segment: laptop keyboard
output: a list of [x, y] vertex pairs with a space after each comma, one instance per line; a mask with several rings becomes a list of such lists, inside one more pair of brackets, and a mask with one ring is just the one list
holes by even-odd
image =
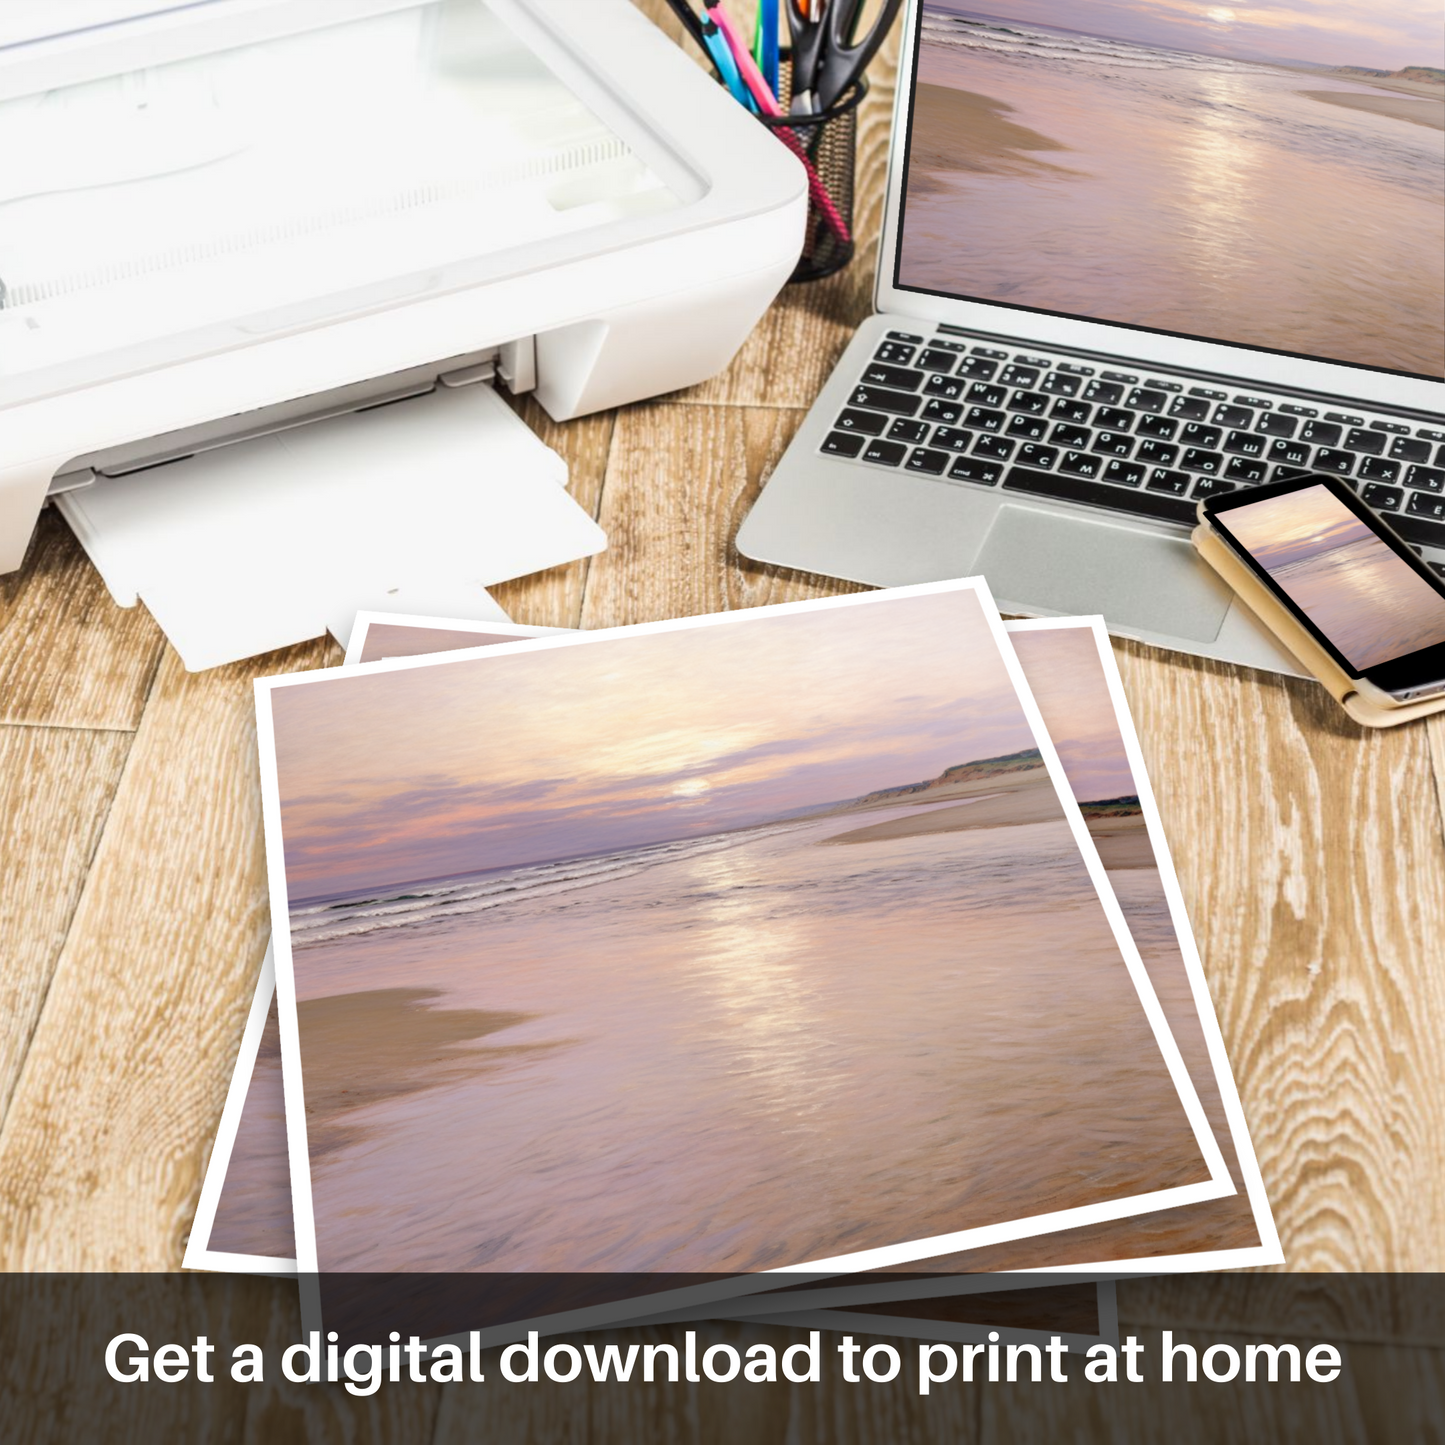
[[[1198, 499], [1245, 486], [1322, 472], [1344, 477], [1406, 542], [1445, 550], [1445, 431], [1378, 413], [1331, 412], [1281, 393], [1237, 394], [1182, 378], [1128, 373], [1053, 355], [1023, 354], [955, 338], [888, 331], [820, 447], [824, 453], [960, 484], [993, 487], [1105, 508], [1124, 514], [1193, 525]], [[1445, 564], [1431, 560], [1431, 568], [1445, 576]]]

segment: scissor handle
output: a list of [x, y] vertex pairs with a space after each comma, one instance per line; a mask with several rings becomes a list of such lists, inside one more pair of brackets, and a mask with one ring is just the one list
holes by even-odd
[[820, 24], [827, 28], [827, 40], [820, 61], [815, 67], [813, 88], [816, 92], [817, 107], [821, 112], [834, 104], [870, 63], [888, 33], [901, 5], [901, 0], [885, 0], [872, 26], [860, 40], [852, 38], [866, 0], [833, 0]]

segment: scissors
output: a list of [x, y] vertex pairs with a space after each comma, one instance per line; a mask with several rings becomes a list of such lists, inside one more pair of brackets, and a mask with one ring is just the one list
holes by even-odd
[[787, 12], [792, 43], [793, 113], [826, 111], [853, 84], [876, 54], [900, 8], [901, 0], [884, 0], [874, 23], [860, 40], [857, 34], [866, 0], [787, 0]]

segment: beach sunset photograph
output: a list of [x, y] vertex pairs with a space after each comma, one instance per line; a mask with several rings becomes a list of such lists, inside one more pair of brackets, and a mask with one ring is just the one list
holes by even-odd
[[1445, 644], [1445, 598], [1377, 537], [1374, 532], [1322, 484], [1232, 508], [1220, 520], [1261, 567], [1357, 671], [1364, 671], [1427, 647]]
[[1003, 0], [982, 8], [925, 0], [922, 12], [898, 273], [898, 285], [1431, 376], [1445, 375], [1445, 34], [1435, 0], [1317, 0], [1295, 5], [1215, 5], [1186, 0]]
[[750, 1271], [821, 1260], [1192, 1185], [1218, 1190], [977, 593], [962, 587], [830, 606], [740, 614], [716, 623], [290, 680], [269, 689], [317, 1257], [322, 1270], [563, 1271]]

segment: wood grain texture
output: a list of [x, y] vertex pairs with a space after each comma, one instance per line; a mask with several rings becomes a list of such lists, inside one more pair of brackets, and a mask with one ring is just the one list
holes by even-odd
[[97, 729], [134, 730], [163, 645], [161, 633], [144, 608], [119, 609], [59, 514], [52, 508], [43, 510], [23, 568], [0, 578], [0, 722]]
[[593, 561], [586, 589], [581, 625], [594, 628], [763, 605], [862, 589], [840, 581], [743, 563], [733, 547], [735, 532], [802, 417], [795, 411], [659, 403], [629, 407], [618, 414], [600, 520], [609, 537], [609, 550]]
[[9, 726], [0, 728], [0, 838], [4, 838], [4, 886], [0, 890], [0, 1070], [0, 1121], [4, 1116], [29, 1045], [132, 740], [130, 733]]
[[0, 1133], [0, 1269], [176, 1269], [269, 929], [254, 734], [252, 677], [315, 665], [335, 652], [321, 643], [203, 674], [186, 674], [169, 648], [137, 734]]
[[1315, 685], [1118, 643], [1116, 650], [1290, 1268], [1301, 1269], [1440, 1269], [1445, 1266], [1445, 1075], [1439, 1067], [1439, 1040], [1445, 1036], [1445, 978], [1438, 941], [1445, 935], [1445, 852], [1427, 729], [1417, 724], [1390, 730], [1360, 729]]

